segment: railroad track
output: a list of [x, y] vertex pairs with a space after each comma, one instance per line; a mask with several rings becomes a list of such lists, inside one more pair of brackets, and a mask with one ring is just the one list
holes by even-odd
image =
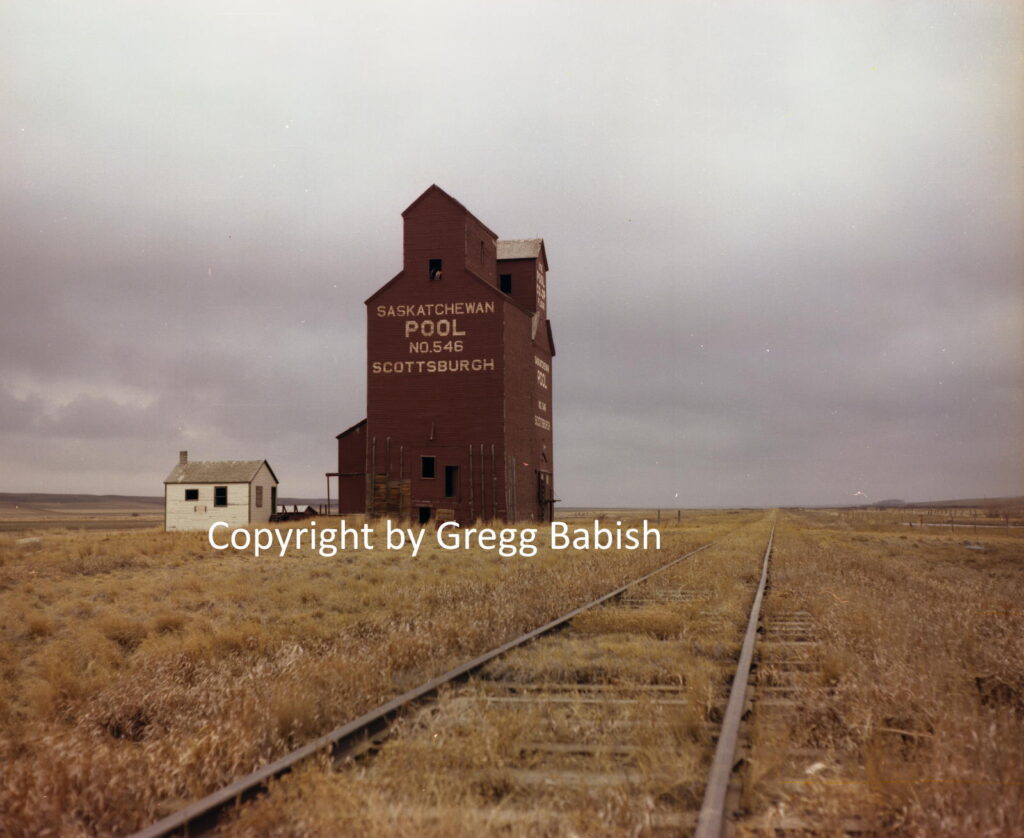
[[801, 807], [801, 798], [811, 785], [845, 784], [833, 755], [819, 745], [815, 737], [816, 713], [828, 714], [828, 706], [835, 697], [835, 684], [825, 675], [821, 641], [815, 616], [790, 591], [774, 588], [769, 573], [765, 593], [772, 606], [761, 611], [755, 665], [750, 672], [734, 767], [727, 789], [726, 808], [729, 825], [742, 825], [743, 838], [810, 838], [821, 834], [862, 838], [879, 832], [872, 818], [856, 810], [850, 811], [837, 798], [826, 812], [811, 805], [809, 816]]
[[[421, 777], [444, 777], [424, 795], [411, 788], [408, 799], [391, 801], [384, 815], [432, 824], [457, 822], [476, 826], [587, 834], [588, 817], [610, 825], [620, 822], [647, 835], [694, 834], [700, 838], [721, 838], [739, 810], [743, 772], [735, 770], [749, 744], [740, 738], [743, 718], [749, 714], [752, 670], [775, 526], [761, 552], [720, 548], [727, 539], [700, 547], [613, 591], [433, 679], [142, 830], [135, 838], [203, 833], [217, 826], [224, 816], [311, 757], [331, 754], [340, 783], [352, 769], [387, 771], [415, 765]], [[447, 800], [438, 787], [461, 790]], [[700, 554], [700, 569], [686, 561]], [[724, 602], [743, 603], [729, 612]]]

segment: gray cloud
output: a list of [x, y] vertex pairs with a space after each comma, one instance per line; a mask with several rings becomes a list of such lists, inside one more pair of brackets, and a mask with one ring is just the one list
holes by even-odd
[[180, 447], [209, 458], [267, 456], [290, 494], [320, 494], [337, 432], [364, 415], [364, 300], [401, 267], [401, 209], [435, 181], [505, 237], [544, 235], [552, 265], [550, 299], [557, 349], [554, 393], [558, 495], [569, 504], [843, 503], [859, 490], [874, 498], [1022, 493], [1024, 329], [1022, 10], [1003, 3], [843, 3], [814, 6], [780, 1], [723, 5], [652, 2], [639, 11], [620, 3], [91, 3], [8, 4], [0, 14], [4, 85], [0, 92], [0, 385], [2, 490], [157, 492]]

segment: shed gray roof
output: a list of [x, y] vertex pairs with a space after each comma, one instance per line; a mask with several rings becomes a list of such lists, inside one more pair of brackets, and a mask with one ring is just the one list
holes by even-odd
[[521, 259], [538, 258], [543, 244], [543, 239], [532, 239], [500, 240], [497, 243], [497, 259]]
[[[195, 461], [176, 465], [165, 480], [164, 484], [173, 483], [250, 483], [266, 460], [250, 460], [248, 461]], [[277, 483], [277, 479], [268, 463], [267, 465]]]

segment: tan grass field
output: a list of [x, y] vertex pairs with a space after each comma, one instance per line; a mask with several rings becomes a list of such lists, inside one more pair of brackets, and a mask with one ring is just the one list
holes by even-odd
[[405, 552], [350, 553], [327, 559], [303, 550], [281, 559], [211, 551], [204, 533], [133, 532], [42, 534], [40, 542], [22, 543], [14, 535], [0, 535], [0, 813], [0, 835], [123, 833], [135, 829], [458, 663], [542, 623], [734, 527], [737, 515], [701, 513], [663, 530], [663, 550], [644, 553], [542, 551], [531, 559], [427, 550], [414, 560]]
[[[771, 591], [765, 602], [766, 613], [803, 607], [813, 614], [821, 644], [810, 656], [816, 665], [799, 707], [788, 712], [781, 728], [754, 725], [755, 740], [747, 802], [752, 811], [803, 814], [827, 829], [851, 814], [867, 815], [881, 835], [939, 836], [1024, 836], [1024, 541], [1019, 530], [956, 531], [908, 528], [890, 513], [840, 513], [824, 510], [782, 515], [777, 533]], [[800, 748], [817, 750], [815, 757], [792, 755]]]
[[[38, 531], [27, 544], [20, 534], [0, 534], [0, 835], [102, 835], [129, 832], [454, 665], [739, 526], [741, 551], [672, 571], [701, 595], [688, 603], [663, 603], [630, 612], [601, 609], [576, 622], [567, 648], [538, 644], [541, 654], [518, 653], [492, 665], [494, 678], [535, 677], [582, 683], [625, 677], [647, 684], [669, 683], [683, 661], [690, 676], [676, 683], [691, 703], [667, 728], [674, 741], [692, 741], [702, 753], [667, 767], [652, 756], [636, 763], [654, 783], [668, 771], [697, 781], [709, 747], [707, 722], [715, 715], [757, 562], [748, 547], [762, 537], [764, 512], [684, 512], [678, 524], [663, 512], [661, 553], [541, 552], [530, 560], [427, 550], [417, 558], [380, 550], [322, 558], [307, 551], [271, 558], [210, 550], [203, 533]], [[827, 822], [849, 812], [869, 815], [881, 835], [1024, 835], [1024, 531], [909, 528], [898, 510], [781, 512], [767, 610], [803, 606], [819, 622], [818, 679], [787, 731], [755, 729], [744, 805], [752, 815], [784, 811]], [[417, 834], [425, 800], [446, 807], [461, 793], [444, 775], [447, 758], [457, 767], [485, 758], [464, 748], [444, 757], [422, 746], [422, 736], [463, 724], [441, 704], [424, 719], [407, 719], [395, 744], [352, 774], [312, 766], [228, 828], [237, 834], [341, 834], [329, 808], [311, 803], [310, 789], [338, 802], [361, 795], [359, 812], [378, 812], [378, 834]], [[640, 822], [645, 797], [619, 793], [584, 819], [539, 820], [528, 834], [616, 834], [620, 824]], [[518, 721], [500, 716], [473, 720], [470, 727], [491, 731], [488, 770], [501, 768]], [[466, 835], [513, 829], [498, 818], [487, 823], [452, 821]], [[824, 751], [825, 767], [808, 774], [807, 760], [789, 752], [810, 747]], [[396, 808], [395, 800], [427, 784], [413, 811]], [[550, 794], [537, 811], [561, 811]], [[557, 713], [533, 721], [558, 727]], [[713, 601], [720, 619], [706, 616]]]

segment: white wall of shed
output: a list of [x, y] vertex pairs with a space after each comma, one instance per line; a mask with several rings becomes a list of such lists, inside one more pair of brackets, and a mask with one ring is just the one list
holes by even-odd
[[[208, 529], [214, 522], [223, 521], [232, 526], [244, 527], [249, 523], [250, 505], [250, 484], [244, 483], [216, 484], [227, 486], [227, 506], [221, 507], [214, 506], [214, 484], [201, 484], [173, 483], [166, 485], [166, 527], [167, 531]], [[197, 489], [199, 493], [199, 501], [185, 501], [185, 489]]]
[[[272, 501], [272, 488], [278, 485], [266, 463], [263, 464], [253, 478], [250, 499], [250, 522], [255, 523], [264, 523], [269, 522], [271, 515], [275, 510]], [[256, 507], [256, 486], [263, 486], [263, 507]]]

